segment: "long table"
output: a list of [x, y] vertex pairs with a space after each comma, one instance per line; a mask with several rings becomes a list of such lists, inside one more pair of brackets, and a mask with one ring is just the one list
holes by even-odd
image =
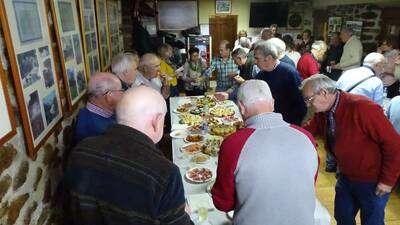
[[[185, 177], [186, 171], [192, 167], [196, 166], [194, 163], [190, 162], [190, 157], [180, 151], [181, 147], [186, 144], [183, 140], [184, 139], [174, 138], [172, 140], [172, 157], [173, 161], [179, 168], [181, 174], [186, 197], [189, 198], [194, 195], [203, 194], [197, 200], [205, 202], [212, 202], [211, 196], [207, 194], [207, 188], [212, 185], [212, 181], [201, 184], [194, 184], [189, 182]], [[192, 103], [194, 102], [193, 97], [174, 97], [170, 99], [171, 123], [172, 130], [185, 129], [187, 126], [179, 124], [179, 114], [174, 112], [180, 105], [191, 102]], [[326, 208], [322, 206], [318, 199], [316, 199], [316, 207], [314, 217], [315, 217], [315, 221], [314, 225], [330, 225], [330, 215]], [[208, 212], [208, 219], [212, 225], [227, 225], [232, 224], [225, 213], [214, 208]], [[217, 162], [218, 161], [217, 157], [210, 157], [210, 160], [206, 164], [202, 164], [201, 167], [207, 167], [213, 172], [213, 176], [216, 176]], [[234, 102], [228, 101], [223, 105], [234, 108], [235, 112], [235, 117], [241, 118], [240, 112]], [[192, 218], [196, 218], [196, 211], [191, 216]]]
[[[206, 183], [198, 184], [194, 184], [188, 181], [185, 177], [186, 171], [192, 167], [196, 166], [194, 163], [190, 162], [191, 157], [186, 154], [182, 153], [180, 150], [181, 147], [186, 144], [183, 139], [173, 138], [172, 141], [172, 157], [173, 161], [179, 168], [182, 176], [183, 184], [186, 195], [189, 199], [191, 195], [207, 193], [207, 187], [211, 186], [213, 181]], [[174, 112], [177, 107], [182, 104], [192, 102], [194, 98], [186, 97], [174, 97], [170, 99], [171, 125], [172, 130], [182, 129], [186, 126], [179, 124], [179, 114], [175, 113]], [[225, 213], [214, 208], [208, 212], [208, 220], [214, 225], [226, 225], [231, 223]], [[206, 167], [210, 169], [213, 173], [214, 178], [215, 180], [217, 165], [218, 157], [210, 157], [210, 160], [206, 163], [201, 165], [201, 167]], [[239, 111], [234, 102], [230, 101], [224, 105], [231, 105], [235, 112], [235, 117], [241, 118]], [[204, 195], [201, 197], [209, 199], [202, 199], [202, 201], [207, 202], [212, 201], [210, 195]]]

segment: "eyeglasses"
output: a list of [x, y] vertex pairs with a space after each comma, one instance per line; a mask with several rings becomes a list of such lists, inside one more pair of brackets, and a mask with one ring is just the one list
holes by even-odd
[[109, 90], [102, 95], [106, 95], [113, 92], [124, 92], [124, 90], [123, 89], [120, 89], [116, 90]]
[[316, 96], [318, 94], [313, 94], [313, 95], [308, 97], [304, 97], [304, 102], [307, 104], [311, 103]]

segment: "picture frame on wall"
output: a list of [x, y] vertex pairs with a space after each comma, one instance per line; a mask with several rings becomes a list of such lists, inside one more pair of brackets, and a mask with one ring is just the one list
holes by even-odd
[[16, 126], [15, 119], [11, 104], [7, 86], [7, 81], [5, 72], [1, 66], [2, 64], [1, 57], [0, 59], [0, 146], [1, 146], [14, 136], [16, 133]]
[[121, 25], [119, 16], [119, 1], [115, 0], [108, 0], [107, 3], [107, 8], [109, 24], [109, 32], [111, 49], [111, 53], [112, 57], [123, 51], [123, 48], [121, 44], [120, 39], [122, 38], [120, 32], [120, 27]]
[[[83, 52], [80, 27], [79, 26], [78, 12], [76, 2], [75, 0], [51, 0], [50, 3], [54, 24], [57, 41], [61, 62], [61, 66], [63, 74], [63, 80], [66, 85], [68, 109], [70, 111], [74, 110], [86, 92], [87, 79], [86, 78], [86, 67], [83, 58]], [[80, 89], [77, 89], [77, 83], [79, 79], [80, 83]], [[78, 77], [83, 74], [85, 78]], [[71, 68], [73, 68], [73, 73], [71, 74]]]
[[80, 19], [82, 30], [82, 39], [84, 56], [86, 68], [86, 74], [88, 78], [96, 72], [102, 71], [98, 62], [94, 67], [91, 67], [90, 60], [95, 60], [100, 63], [100, 56], [98, 46], [98, 33], [96, 23], [95, 0], [79, 0]]
[[216, 0], [216, 4], [215, 8], [216, 10], [216, 14], [227, 14], [231, 13], [231, 7], [232, 9], [231, 3], [232, 5], [231, 0]]
[[110, 53], [109, 30], [107, 10], [107, 4], [106, 0], [99, 0], [97, 1], [96, 2], [96, 14], [98, 19], [97, 20], [97, 25], [99, 36], [99, 43], [100, 61], [102, 70], [106, 70], [110, 66], [111, 56], [110, 58]]
[[[51, 46], [50, 33], [44, 1], [38, 0], [21, 1], [16, 0], [14, 1], [0, 1], [0, 18], [7, 50], [16, 92], [16, 96], [21, 116], [27, 150], [30, 157], [35, 158], [37, 152], [61, 121], [63, 114], [60, 97], [59, 83], [56, 74], [54, 61], [54, 57]], [[34, 25], [39, 29], [34, 36], [29, 38], [19, 31], [30, 21], [21, 21], [28, 19], [32, 21], [40, 21], [40, 26]], [[27, 18], [18, 18], [18, 11], [30, 14]], [[18, 3], [28, 3], [24, 9], [24, 4], [15, 4]]]

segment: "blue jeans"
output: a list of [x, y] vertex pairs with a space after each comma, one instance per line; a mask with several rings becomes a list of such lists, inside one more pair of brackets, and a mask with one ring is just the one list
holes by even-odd
[[170, 97], [174, 97], [179, 96], [179, 90], [177, 85], [175, 86], [170, 85]]
[[363, 225], [384, 225], [384, 212], [390, 193], [384, 195], [379, 197], [375, 193], [377, 183], [357, 182], [352, 182], [342, 175], [339, 175], [335, 189], [336, 193], [335, 198], [335, 204], [334, 215], [338, 225], [356, 225], [355, 217], [360, 209], [361, 223]]

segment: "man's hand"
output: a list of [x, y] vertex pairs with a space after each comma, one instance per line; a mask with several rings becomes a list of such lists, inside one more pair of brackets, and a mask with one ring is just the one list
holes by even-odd
[[229, 98], [229, 94], [226, 92], [217, 92], [213, 95], [217, 98], [217, 100], [221, 101], [226, 100]]
[[240, 84], [244, 83], [246, 81], [239, 75], [235, 76], [234, 78], [236, 81], [237, 82]]
[[377, 185], [375, 194], [378, 196], [382, 196], [386, 194], [391, 192], [392, 188], [391, 186], [386, 185], [382, 183], [378, 183], [378, 185]]

